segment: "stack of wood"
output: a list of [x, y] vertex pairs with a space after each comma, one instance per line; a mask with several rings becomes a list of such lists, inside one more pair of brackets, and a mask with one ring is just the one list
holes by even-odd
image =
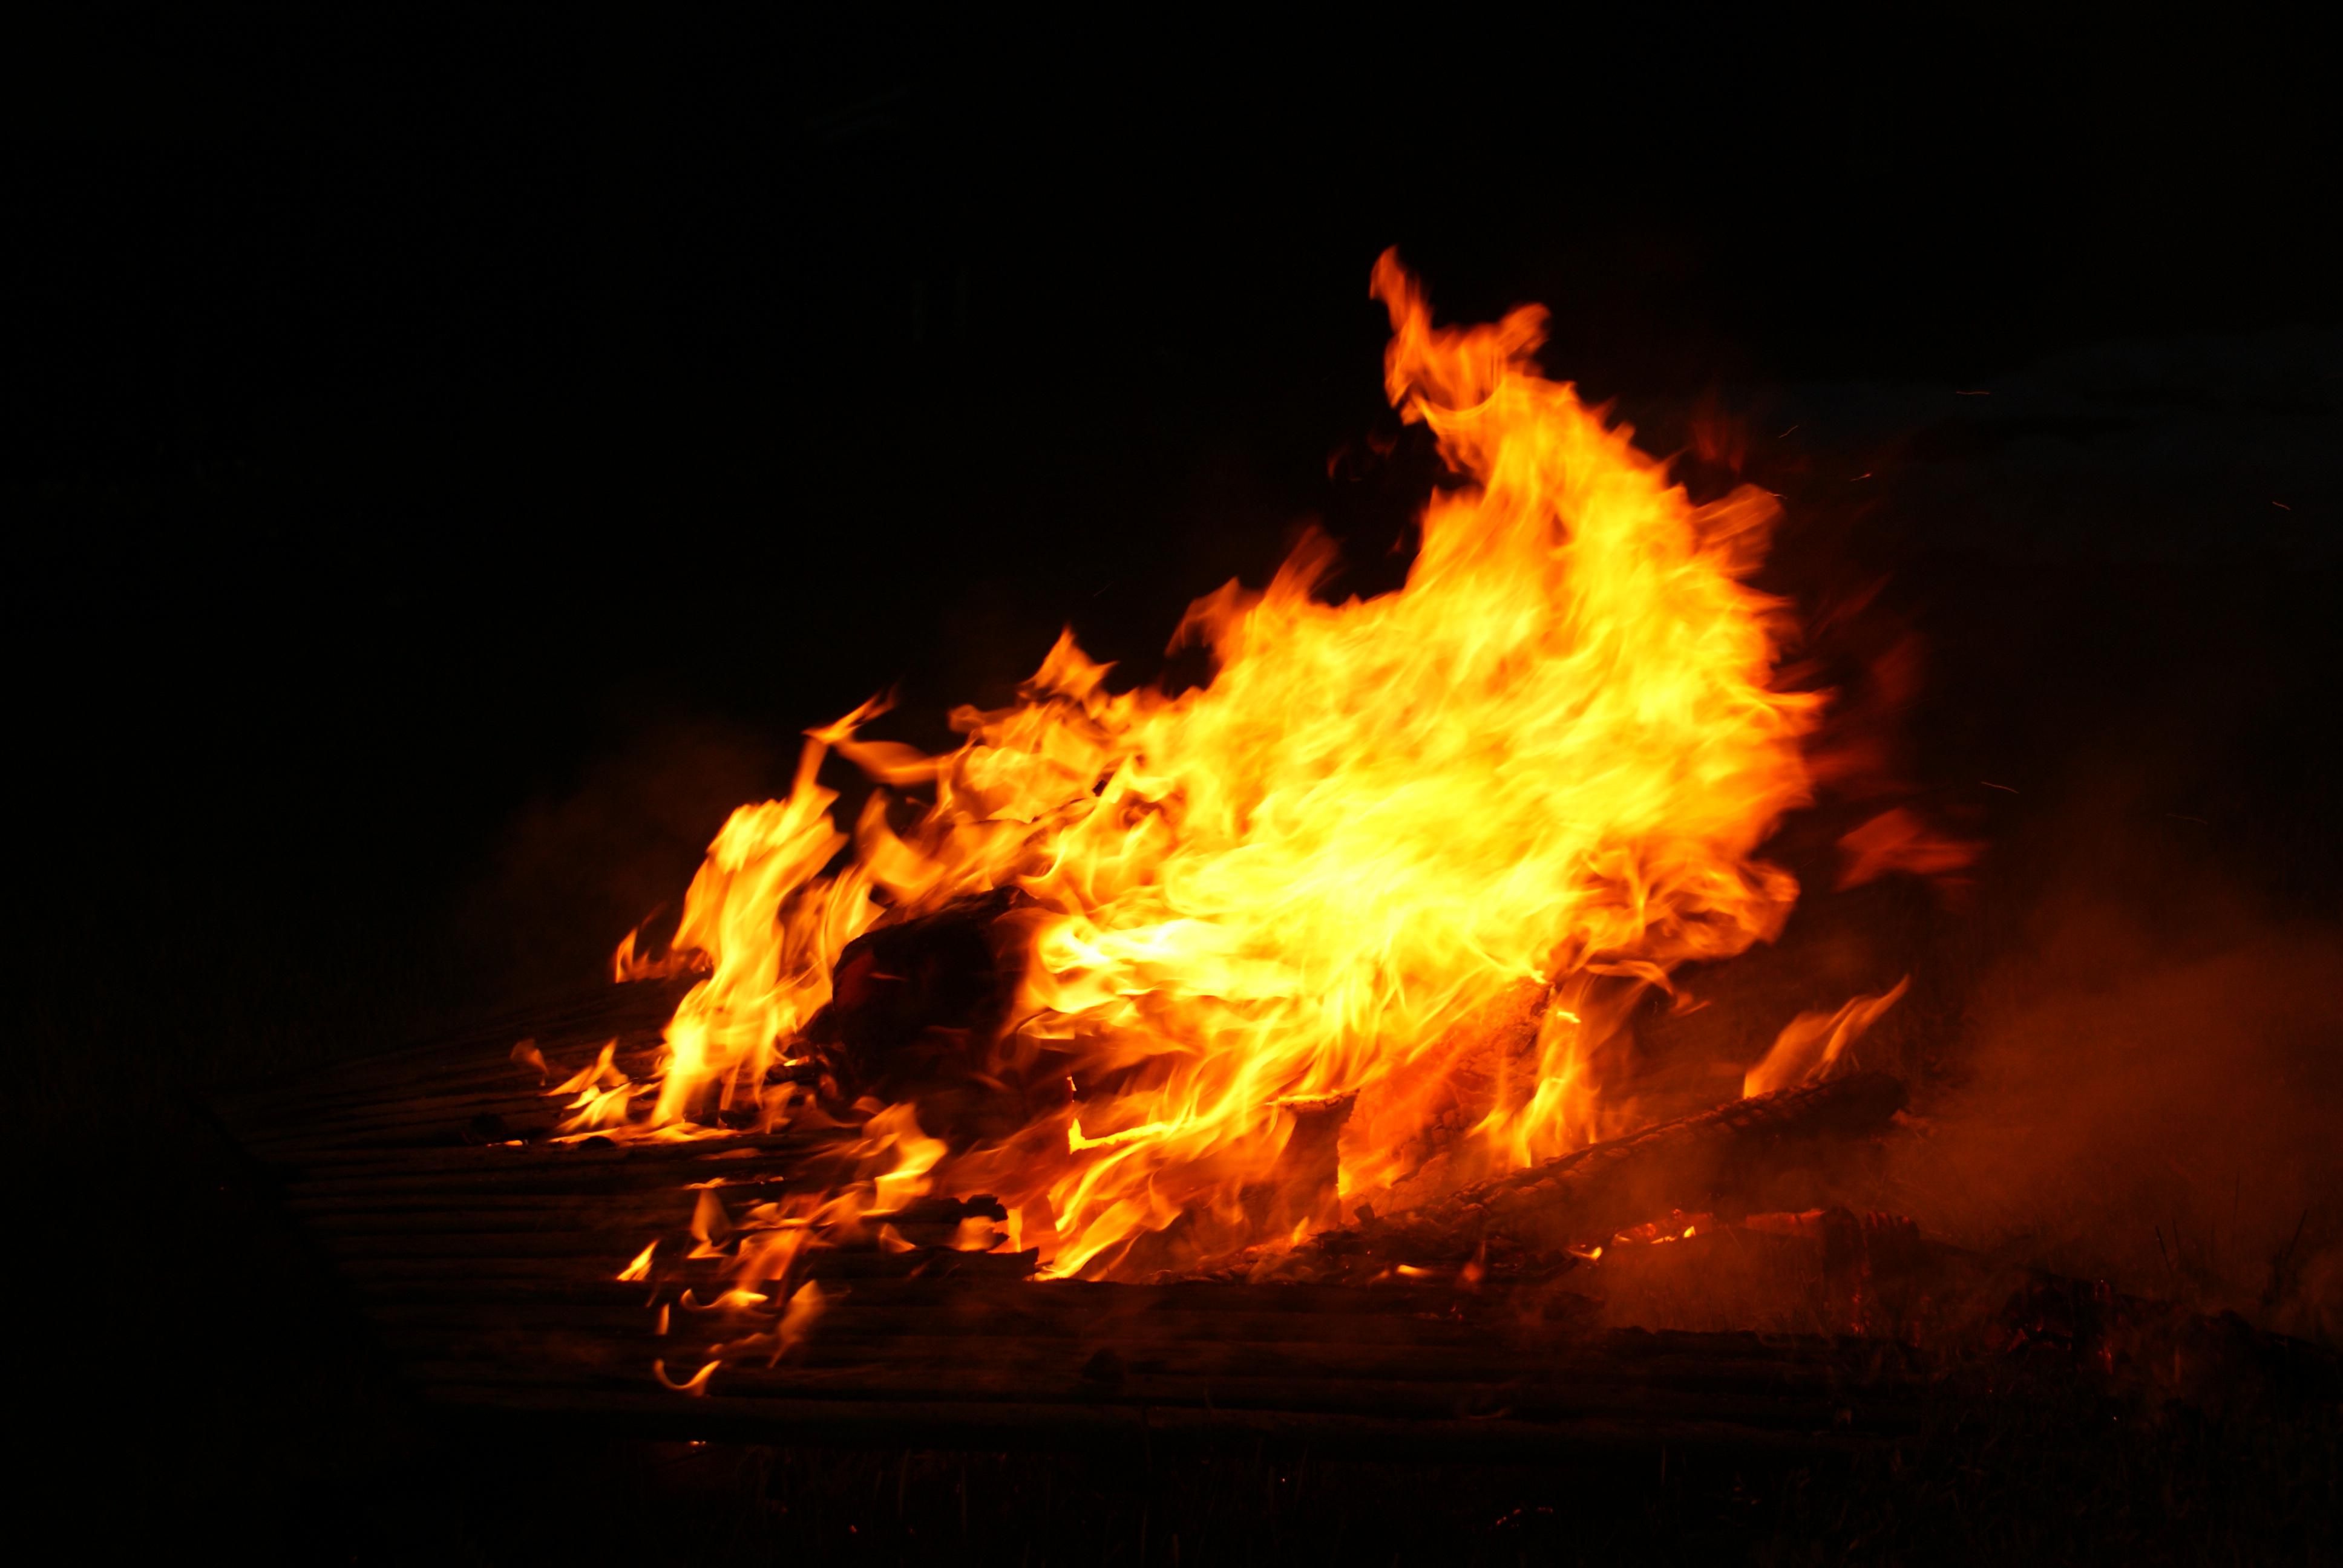
[[[1770, 1450], [1837, 1446], [1907, 1431], [1927, 1385], [1923, 1360], [1890, 1345], [1743, 1334], [1654, 1334], [1604, 1328], [1594, 1302], [1552, 1283], [1393, 1279], [1373, 1286], [1193, 1282], [1147, 1285], [1025, 1280], [1031, 1258], [955, 1251], [947, 1239], [967, 1219], [1001, 1213], [987, 1199], [923, 1201], [889, 1216], [900, 1249], [831, 1248], [810, 1255], [810, 1276], [825, 1304], [813, 1332], [771, 1365], [746, 1357], [698, 1379], [710, 1351], [769, 1320], [754, 1307], [727, 1305], [719, 1266], [686, 1256], [692, 1213], [712, 1181], [732, 1211], [806, 1185], [836, 1134], [775, 1133], [670, 1144], [599, 1145], [547, 1141], [558, 1111], [536, 1067], [509, 1054], [521, 1037], [558, 1066], [588, 1060], [615, 1038], [614, 1063], [638, 1076], [649, 1064], [672, 990], [620, 987], [579, 1006], [509, 1017], [444, 1042], [216, 1099], [219, 1116], [350, 1285], [367, 1324], [426, 1402], [474, 1414], [590, 1419], [628, 1432], [919, 1443], [1075, 1443], [1289, 1439], [1318, 1448], [1492, 1452], [1644, 1443]], [[655, 1261], [636, 1278], [618, 1278], [656, 1237]]]
[[[2334, 1368], [2237, 1324], [2215, 1324], [2044, 1276], [2010, 1280], [1890, 1219], [1829, 1209], [1771, 1213], [1783, 1169], [1878, 1138], [1904, 1103], [1896, 1081], [1867, 1073], [1718, 1107], [1463, 1189], [1418, 1211], [1338, 1223], [1328, 1204], [1344, 1102], [1310, 1105], [1265, 1206], [1264, 1234], [1304, 1219], [1319, 1227], [1303, 1246], [1212, 1260], [1196, 1277], [1127, 1284], [1035, 1280], [1035, 1255], [960, 1251], [963, 1226], [1006, 1214], [981, 1193], [922, 1199], [804, 1254], [769, 1295], [742, 1290], [709, 1235], [759, 1205], [823, 1190], [843, 1133], [792, 1130], [671, 1143], [556, 1142], [542, 1061], [588, 1062], [609, 1041], [613, 1067], [639, 1081], [651, 1067], [676, 989], [645, 983], [216, 1101], [221, 1117], [350, 1283], [368, 1324], [427, 1402], [478, 1414], [591, 1419], [628, 1432], [931, 1445], [1290, 1439], [1316, 1448], [1492, 1453], [1644, 1444], [1775, 1451], [1892, 1440], [1917, 1425], [1948, 1360], [2047, 1343], [2081, 1368], [2187, 1362], [2235, 1382], [2247, 1366], [2315, 1390]], [[998, 1026], [1003, 909], [988, 905], [848, 950], [834, 1006], [813, 1030], [825, 1095], [901, 1089], [937, 1060], [962, 1138], [1026, 1111], [1020, 1091], [949, 1069], [955, 1050]], [[1725, 1320], [1676, 1328], [1626, 1327], [1616, 1306], [1640, 1290], [1734, 1303]]]

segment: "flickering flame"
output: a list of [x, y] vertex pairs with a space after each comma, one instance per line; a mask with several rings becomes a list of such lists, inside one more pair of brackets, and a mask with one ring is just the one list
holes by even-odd
[[709, 1361], [687, 1379], [679, 1382], [669, 1375], [664, 1359], [658, 1359], [652, 1364], [655, 1377], [664, 1387], [699, 1398], [705, 1395], [709, 1382], [721, 1364], [720, 1359]]
[[694, 954], [672, 950], [664, 955], [655, 957], [639, 947], [642, 938], [642, 926], [639, 925], [623, 938], [612, 956], [612, 977], [614, 984], [663, 979], [690, 971], [694, 967]]
[[[1392, 320], [1385, 387], [1405, 419], [1427, 425], [1460, 483], [1432, 497], [1404, 588], [1370, 599], [1322, 602], [1333, 549], [1310, 538], [1260, 593], [1229, 584], [1193, 605], [1172, 638], [1209, 648], [1214, 678], [1186, 692], [1111, 689], [1108, 670], [1062, 635], [1012, 707], [952, 715], [966, 744], [941, 758], [859, 737], [879, 701], [809, 735], [790, 793], [733, 813], [691, 885], [671, 950], [704, 974], [669, 1022], [655, 1098], [604, 1060], [569, 1084], [583, 1129], [671, 1139], [783, 1119], [795, 1090], [776, 1070], [827, 1002], [840, 954], [857, 935], [994, 890], [1017, 889], [1024, 964], [1002, 1037], [969, 1042], [970, 1075], [1023, 1109], [1015, 1131], [958, 1139], [922, 1132], [919, 1105], [865, 1106], [861, 1210], [890, 1211], [935, 1184], [1000, 1195], [1022, 1241], [1052, 1244], [1057, 1272], [1111, 1272], [1172, 1223], [1237, 1242], [1297, 1223], [1247, 1207], [1247, 1192], [1272, 1174], [1308, 1104], [1353, 1096], [1339, 1147], [1343, 1204], [1554, 1156], [1610, 1129], [1595, 1054], [1638, 994], [1685, 961], [1727, 957], [1778, 932], [1797, 889], [1755, 850], [1809, 784], [1798, 748], [1821, 699], [1775, 684], [1785, 608], [1748, 586], [1776, 508], [1755, 487], [1697, 507], [1630, 437], [1535, 367], [1544, 313], [1523, 307], [1492, 327], [1436, 328], [1415, 281], [1386, 253], [1372, 281]], [[850, 836], [836, 825], [819, 770], [834, 751], [880, 785]], [[706, 1191], [696, 1233], [713, 1251], [723, 1206]], [[644, 971], [630, 935], [616, 972]]]
[[1905, 995], [1910, 984], [1907, 975], [1884, 994], [1855, 996], [1835, 1011], [1802, 1013], [1784, 1028], [1764, 1059], [1745, 1074], [1744, 1097], [1770, 1092], [1825, 1076], [1842, 1055]]

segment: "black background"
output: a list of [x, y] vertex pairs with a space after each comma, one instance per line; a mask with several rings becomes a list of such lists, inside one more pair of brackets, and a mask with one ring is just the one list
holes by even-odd
[[[1759, 21], [1396, 31], [1272, 51], [1258, 36], [1021, 37], [809, 26], [759, 37], [263, 35], [152, 53], [80, 93], [14, 148], [9, 437], [19, 777], [35, 789], [18, 905], [73, 963], [103, 955], [80, 993], [103, 1016], [144, 987], [225, 1000], [254, 1028], [284, 1017], [278, 976], [347, 977], [376, 1029], [509, 982], [559, 983], [684, 877], [724, 798], [775, 783], [799, 729], [899, 681], [913, 733], [957, 699], [999, 699], [1062, 619], [1143, 674], [1181, 603], [1232, 573], [1261, 578], [1307, 516], [1352, 544], [1358, 589], [1384, 586], [1421, 472], [1341, 485], [1328, 459], [1383, 425], [1368, 265], [1396, 243], [1453, 320], [1539, 299], [1555, 313], [1547, 364], [1682, 446], [1666, 416], [1706, 390], [1872, 381], [1965, 387], [2081, 344], [2332, 323], [2318, 225], [2332, 196], [2308, 49], [2244, 24], [2208, 36], [1944, 15], [1907, 28], [1784, 32]], [[573, 821], [513, 864], [515, 823], [560, 810], [612, 757], [638, 832], [598, 848]]]
[[[27, 1099], [65, 1147], [126, 1134], [157, 1094], [394, 1040], [487, 1004], [588, 982], [619, 933], [682, 883], [729, 806], [785, 785], [799, 730], [898, 684], [900, 735], [935, 742], [950, 702], [1001, 700], [1069, 620], [1094, 651], [1151, 675], [1181, 605], [1232, 574], [1261, 582], [1308, 518], [1346, 544], [1352, 592], [1394, 585], [1431, 462], [1419, 443], [1363, 457], [1398, 427], [1381, 399], [1382, 316], [1364, 293], [1374, 256], [1396, 244], [1450, 321], [1541, 300], [1554, 317], [1544, 363], [1681, 451], [1699, 406], [1757, 425], [1785, 407], [1873, 411], [1749, 467], [1792, 504], [1775, 585], [1814, 606], [1885, 571], [1889, 612], [1931, 639], [1917, 781], [2048, 780], [2085, 753], [2156, 774], [2144, 812], [2200, 819], [2272, 898], [2328, 907], [2334, 501], [2334, 408], [2333, 173], [2316, 50], [2287, 27], [2237, 16], [2197, 31], [1965, 12], [1826, 27], [1681, 17], [1629, 25], [1396, 24], [1309, 41], [1198, 29], [1042, 35], [788, 22], [763, 35], [259, 33], [166, 43], [50, 91], [9, 149], [6, 430], [17, 982]], [[1932, 479], [1850, 499], [1859, 476], [1942, 475], [2028, 437], [2098, 456], [2102, 498], [2054, 548], [1945, 504]], [[2147, 400], [2118, 421], [2016, 427], [1953, 392], [2029, 385], [2033, 367], [2113, 346], [2143, 365]], [[2178, 489], [2133, 477], [2102, 437], [2190, 443], [2213, 416], [2287, 422], [2286, 453], [2208, 457]], [[2300, 390], [2262, 407], [2197, 370], [2210, 341]], [[2168, 514], [2150, 551], [2124, 511], [2140, 491]]]

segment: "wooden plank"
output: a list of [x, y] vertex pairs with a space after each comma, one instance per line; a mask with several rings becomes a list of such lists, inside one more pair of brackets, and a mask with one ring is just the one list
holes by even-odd
[[1378, 1420], [1313, 1412], [1161, 1408], [1149, 1406], [679, 1397], [667, 1390], [568, 1390], [438, 1382], [422, 1391], [434, 1406], [505, 1429], [543, 1427], [571, 1432], [586, 1422], [600, 1432], [651, 1439], [982, 1450], [1009, 1447], [1131, 1454], [1202, 1448], [1238, 1448], [1333, 1457], [1423, 1458], [1465, 1462], [1554, 1461], [1661, 1453], [1808, 1458], [1843, 1453], [1872, 1439], [1841, 1431], [1782, 1432], [1708, 1421], [1588, 1419], [1560, 1422], [1476, 1419]]
[[[911, 1337], [888, 1343], [816, 1335], [773, 1367], [750, 1355], [719, 1371], [724, 1392], [851, 1393], [851, 1397], [942, 1397], [1114, 1399], [1391, 1411], [1470, 1396], [1527, 1412], [1591, 1409], [1707, 1413], [1763, 1424], [1810, 1420], [1827, 1424], [1841, 1408], [1883, 1412], [1906, 1406], [1925, 1390], [1910, 1380], [1869, 1380], [1740, 1362], [1665, 1369], [1575, 1356], [1492, 1358], [1483, 1347], [1331, 1345], [1303, 1341], [1242, 1344], [1211, 1340], [992, 1341], [974, 1355], [968, 1342], [950, 1336]], [[664, 1358], [671, 1372], [693, 1370], [709, 1359], [710, 1341], [736, 1338], [747, 1326], [685, 1325], [663, 1336], [617, 1321], [565, 1314], [550, 1325], [516, 1321], [489, 1334], [468, 1323], [397, 1326], [386, 1331], [386, 1342], [407, 1352], [423, 1375], [444, 1380], [435, 1362], [495, 1350], [494, 1360], [526, 1379], [588, 1363], [598, 1376], [629, 1382]], [[585, 1357], [559, 1350], [582, 1343], [593, 1348]]]
[[342, 1149], [327, 1143], [287, 1150], [279, 1161], [309, 1177], [350, 1180], [402, 1179], [444, 1173], [470, 1174], [485, 1171], [562, 1170], [622, 1164], [679, 1169], [695, 1165], [709, 1167], [682, 1179], [692, 1180], [723, 1173], [723, 1165], [782, 1152], [801, 1152], [833, 1145], [850, 1134], [791, 1130], [770, 1133], [745, 1132], [679, 1142], [639, 1142], [621, 1145], [530, 1144], [521, 1148], [422, 1146], [400, 1149]]
[[[1431, 1379], [1409, 1382], [1353, 1377], [1309, 1380], [1230, 1372], [1204, 1378], [1134, 1374], [1108, 1392], [1072, 1368], [910, 1366], [769, 1369], [728, 1362], [708, 1385], [711, 1405], [744, 1399], [886, 1405], [902, 1403], [1172, 1409], [1324, 1414], [1368, 1420], [1476, 1420], [1551, 1423], [1593, 1417], [1615, 1422], [1719, 1420], [1748, 1430], [1819, 1432], [1860, 1426], [1866, 1432], [1908, 1431], [1917, 1424], [1917, 1407], [1849, 1401], [1832, 1392], [1799, 1399], [1769, 1390], [1747, 1394], [1709, 1389], [1677, 1391], [1591, 1384], [1566, 1379], [1517, 1379], [1502, 1385], [1474, 1386]], [[595, 1367], [538, 1362], [508, 1352], [480, 1360], [418, 1360], [413, 1364], [427, 1386], [536, 1388], [584, 1387], [598, 1392], [662, 1389], [649, 1367]], [[697, 1357], [684, 1357], [686, 1365], [670, 1372], [696, 1371]]]
[[[1890, 1347], [1741, 1335], [1669, 1336], [1593, 1331], [1590, 1302], [1553, 1286], [1461, 1292], [1447, 1283], [1043, 1282], [985, 1277], [1031, 1267], [1003, 1255], [828, 1251], [811, 1256], [830, 1299], [810, 1336], [777, 1366], [727, 1364], [699, 1399], [659, 1385], [655, 1360], [680, 1377], [698, 1370], [710, 1344], [772, 1328], [771, 1312], [697, 1311], [680, 1303], [722, 1291], [721, 1263], [681, 1257], [697, 1182], [716, 1181], [729, 1210], [820, 1183], [823, 1161], [850, 1132], [746, 1134], [672, 1144], [475, 1146], [458, 1141], [476, 1116], [540, 1126], [560, 1112], [533, 1070], [505, 1060], [511, 1040], [529, 1035], [555, 1048], [557, 1071], [614, 1035], [645, 1065], [677, 986], [509, 1017], [414, 1050], [337, 1066], [233, 1098], [223, 1117], [248, 1150], [277, 1171], [284, 1201], [350, 1285], [376, 1335], [433, 1408], [477, 1419], [588, 1421], [598, 1430], [940, 1445], [1306, 1442], [1321, 1451], [1550, 1453], [1665, 1442], [1742, 1451], [1819, 1451], [1906, 1427], [1926, 1390], [1924, 1361]], [[621, 1283], [614, 1275], [653, 1238], [664, 1238], [651, 1281]], [[961, 1271], [952, 1277], [894, 1278], [909, 1268]]]

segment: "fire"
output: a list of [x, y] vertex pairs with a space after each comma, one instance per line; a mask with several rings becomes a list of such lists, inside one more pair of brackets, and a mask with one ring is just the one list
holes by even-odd
[[1766, 1093], [1795, 1085], [1827, 1071], [1847, 1048], [1897, 1003], [1910, 987], [1908, 975], [1882, 995], [1856, 995], [1833, 1012], [1802, 1012], [1782, 1030], [1764, 1059], [1744, 1075], [1744, 1097]]
[[[1637, 993], [1686, 961], [1729, 956], [1778, 932], [1797, 888], [1755, 851], [1809, 787], [1799, 749], [1821, 699], [1776, 684], [1785, 608], [1748, 586], [1776, 508], [1754, 487], [1698, 507], [1631, 437], [1535, 366], [1544, 313], [1528, 307], [1489, 327], [1436, 327], [1417, 283], [1386, 253], [1372, 281], [1393, 322], [1385, 385], [1404, 418], [1428, 426], [1460, 483], [1431, 498], [1405, 587], [1370, 599], [1322, 602], [1332, 548], [1308, 539], [1260, 593], [1229, 584], [1193, 605], [1172, 638], [1209, 648], [1214, 677], [1193, 690], [1118, 689], [1066, 633], [1010, 709], [952, 715], [966, 743], [942, 758], [860, 737], [878, 702], [809, 735], [790, 793], [733, 813], [690, 888], [672, 950], [703, 976], [674, 1013], [657, 1083], [628, 1084], [606, 1060], [571, 1084], [581, 1122], [610, 1136], [682, 1138], [785, 1122], [807, 1102], [796, 1061], [853, 939], [990, 892], [1019, 954], [1006, 1022], [990, 1037], [945, 1041], [994, 1107], [990, 1121], [921, 1103], [861, 1103], [863, 1210], [890, 1210], [938, 1184], [1002, 1198], [1018, 1244], [1047, 1243], [1059, 1273], [1136, 1270], [1176, 1239], [1192, 1251], [1309, 1227], [1311, 1218], [1262, 1199], [1310, 1109], [1341, 1101], [1340, 1190], [1348, 1205], [1553, 1156], [1611, 1128], [1600, 1055]], [[849, 834], [820, 771], [833, 752], [880, 785]], [[629, 937], [618, 972], [644, 965]]]

